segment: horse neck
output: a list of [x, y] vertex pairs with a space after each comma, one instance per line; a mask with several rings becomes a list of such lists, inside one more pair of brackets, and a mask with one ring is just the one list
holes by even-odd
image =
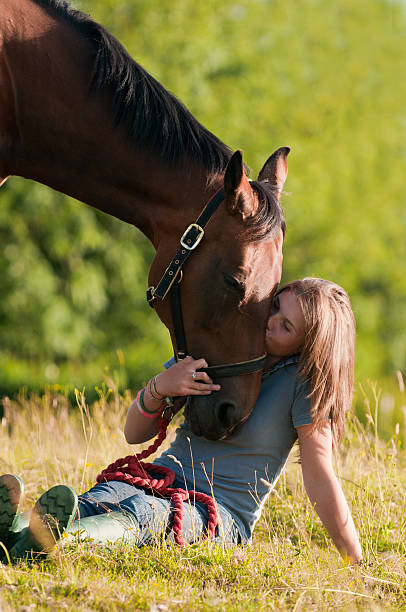
[[2, 51], [14, 88], [8, 95], [14, 108], [18, 135], [12, 139], [13, 143], [3, 155], [3, 162], [8, 174], [15, 174], [38, 181], [138, 227], [155, 245], [160, 242], [162, 235], [173, 230], [173, 224], [183, 228], [218, 186], [218, 181], [209, 181], [208, 171], [197, 164], [186, 164], [175, 169], [160, 159], [158, 155], [137, 150], [123, 127], [115, 127], [111, 109], [112, 101], [108, 94], [89, 95], [89, 78], [92, 68], [92, 58], [87, 42], [79, 37], [65, 24], [54, 20], [37, 5], [29, 0], [7, 0], [13, 28], [1, 28], [7, 33]]

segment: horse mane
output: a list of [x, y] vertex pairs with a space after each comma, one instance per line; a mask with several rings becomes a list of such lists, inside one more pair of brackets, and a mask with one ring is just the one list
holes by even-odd
[[[74, 8], [68, 0], [33, 0], [55, 17], [62, 19], [86, 39], [93, 48], [95, 53], [92, 71], [89, 81], [90, 92], [96, 93], [107, 88], [112, 94], [112, 108], [116, 126], [126, 124], [130, 137], [139, 148], [158, 154], [166, 161], [179, 166], [186, 158], [200, 163], [213, 175], [223, 173], [233, 152], [213, 134], [198, 122], [186, 107], [133, 59], [117, 39], [88, 15]], [[282, 209], [271, 184], [252, 180], [251, 185], [258, 197], [259, 211], [246, 225], [244, 232], [247, 239], [257, 241], [264, 239], [274, 239], [281, 228], [284, 234], [286, 227]]]
[[250, 181], [251, 188], [254, 190], [258, 198], [259, 207], [257, 213], [251, 218], [246, 231], [248, 239], [251, 241], [272, 240], [276, 238], [281, 228], [284, 237], [286, 233], [286, 224], [283, 210], [278, 198], [276, 186], [267, 181]]
[[86, 14], [76, 9], [66, 0], [33, 0], [53, 15], [65, 21], [85, 38], [94, 49], [95, 53], [93, 68], [90, 78], [90, 91], [96, 93], [106, 88], [111, 92], [113, 100], [112, 108], [116, 126], [126, 124], [130, 136], [140, 148], [159, 154], [166, 161], [177, 165], [182, 163], [185, 158], [199, 162], [213, 175], [223, 172], [232, 153], [230, 149], [196, 120], [190, 112], [174, 95], [169, 92], [131, 57], [118, 40], [103, 27]]

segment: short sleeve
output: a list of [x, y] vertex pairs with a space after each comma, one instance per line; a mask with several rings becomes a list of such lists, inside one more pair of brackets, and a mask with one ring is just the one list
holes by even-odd
[[171, 358], [163, 364], [163, 366], [165, 369], [169, 369], [170, 367], [176, 363], [176, 361], [175, 357], [173, 357]]
[[308, 381], [302, 382], [299, 377], [296, 384], [295, 395], [292, 410], [292, 420], [295, 428], [312, 423], [311, 410], [311, 401], [309, 396], [311, 389]]

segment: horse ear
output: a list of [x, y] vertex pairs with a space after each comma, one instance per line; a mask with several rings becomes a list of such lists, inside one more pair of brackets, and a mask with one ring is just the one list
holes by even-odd
[[240, 214], [243, 220], [256, 214], [257, 210], [257, 205], [256, 201], [253, 197], [252, 189], [245, 173], [241, 150], [237, 150], [232, 156], [228, 163], [224, 178], [224, 187], [226, 206], [228, 211], [232, 214]]
[[290, 147], [280, 147], [268, 158], [258, 176], [258, 181], [266, 181], [274, 185], [277, 197], [279, 199], [285, 182], [287, 177], [288, 171], [287, 157], [290, 151]]

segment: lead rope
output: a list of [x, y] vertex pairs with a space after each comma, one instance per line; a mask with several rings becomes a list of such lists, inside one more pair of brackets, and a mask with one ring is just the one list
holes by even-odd
[[[175, 478], [175, 473], [170, 468], [142, 461], [157, 450], [165, 438], [169, 421], [165, 416], [161, 416], [158, 422], [158, 436], [148, 448], [135, 455], [129, 455], [116, 461], [103, 470], [97, 477], [97, 483], [115, 480], [122, 481], [137, 487], [146, 489], [163, 497], [169, 498], [173, 506], [173, 530], [175, 542], [180, 546], [186, 545], [182, 535], [183, 507], [183, 502], [189, 500], [201, 502], [208, 507], [208, 522], [207, 529], [203, 535], [203, 539], [213, 539], [217, 522], [217, 513], [213, 497], [197, 491], [178, 488], [169, 488]], [[163, 475], [163, 478], [155, 478], [153, 474]]]

